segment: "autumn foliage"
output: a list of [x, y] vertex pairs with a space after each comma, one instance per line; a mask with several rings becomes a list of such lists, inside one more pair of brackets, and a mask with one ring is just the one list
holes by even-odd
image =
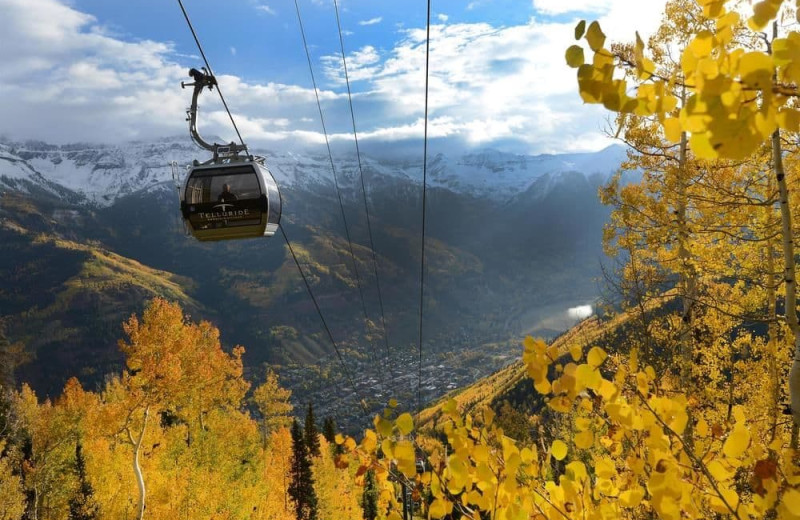
[[629, 158], [600, 195], [614, 210], [604, 238], [607, 251], [618, 263], [608, 278], [615, 295], [599, 333], [568, 335], [552, 344], [526, 337], [521, 362], [534, 410], [522, 411], [495, 404], [469, 409], [451, 398], [443, 403], [428, 430], [416, 431], [412, 415], [393, 399], [359, 438], [334, 435], [335, 446], [317, 434], [310, 407], [305, 439], [296, 422], [293, 436], [290, 397], [271, 371], [252, 393], [242, 374], [242, 347], [223, 351], [217, 330], [207, 322], [192, 323], [176, 305], [158, 299], [124, 324], [126, 368], [93, 393], [71, 379], [58, 400], [41, 402], [29, 388], [3, 389], [0, 401], [0, 520], [89, 518], [341, 519], [402, 518], [402, 496], [417, 517], [487, 519], [617, 519], [800, 518], [800, 321], [797, 314], [796, 263], [798, 164], [797, 136], [800, 129], [800, 34], [796, 29], [798, 3], [764, 0], [746, 8], [724, 0], [670, 0], [660, 29], [645, 42], [637, 33], [633, 42], [610, 44], [597, 21], [575, 27], [576, 44], [566, 50], [566, 64], [576, 69], [579, 94], [586, 103], [601, 104], [616, 117], [612, 134], [630, 147]]
[[[36, 518], [41, 520], [83, 518], [108, 519], [294, 519], [294, 507], [288, 495], [291, 461], [288, 392], [280, 388], [274, 373], [255, 392], [260, 420], [250, 415], [245, 400], [250, 384], [242, 378], [241, 346], [228, 353], [220, 347], [219, 332], [208, 322], [192, 323], [177, 305], [156, 298], [140, 318], [133, 316], [123, 325], [128, 338], [119, 344], [126, 356], [127, 370], [110, 378], [100, 393], [86, 391], [75, 378], [69, 381], [58, 400], [41, 402], [25, 384], [19, 392], [5, 391], [0, 408], [0, 520]], [[333, 518], [360, 518], [361, 491], [348, 471], [336, 468], [330, 448], [311, 459], [321, 508]]]

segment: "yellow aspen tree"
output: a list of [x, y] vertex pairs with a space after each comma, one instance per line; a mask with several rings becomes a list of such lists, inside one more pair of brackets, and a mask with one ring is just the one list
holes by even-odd
[[27, 505], [27, 515], [33, 518], [60, 518], [68, 509], [68, 504], [75, 482], [71, 470], [75, 446], [75, 424], [65, 412], [48, 400], [40, 404], [35, 393], [24, 383], [14, 403], [25, 437], [21, 455], [22, 461], [22, 474], [25, 490], [31, 497]]
[[291, 414], [294, 406], [290, 403], [291, 391], [280, 386], [277, 374], [270, 369], [266, 369], [265, 381], [254, 390], [252, 400], [259, 412], [263, 442], [265, 446], [272, 433], [280, 428], [287, 427], [291, 424]]
[[127, 370], [120, 381], [127, 393], [126, 416], [121, 430], [132, 449], [132, 464], [138, 487], [137, 515], [140, 520], [144, 517], [146, 498], [145, 480], [140, 461], [149, 421], [158, 421], [160, 412], [169, 411], [185, 419], [191, 429], [204, 430], [204, 415], [214, 407], [238, 407], [249, 385], [242, 379], [242, 347], [236, 347], [230, 355], [221, 350], [218, 330], [206, 322], [194, 324], [185, 319], [179, 306], [158, 298], [151, 301], [145, 310], [141, 322], [134, 314], [123, 326], [129, 340], [118, 342], [126, 358]]
[[[800, 35], [797, 31], [790, 31], [783, 37], [778, 37], [776, 23], [771, 37], [763, 37], [761, 31], [780, 15], [784, 2], [780, 0], [766, 0], [756, 3], [747, 24], [753, 35], [750, 41], [763, 40], [762, 50], [753, 50], [751, 44], [741, 45], [733, 40], [740, 21], [738, 12], [727, 9], [725, 0], [697, 0], [704, 16], [714, 21], [713, 27], [696, 33], [680, 57], [680, 75], [661, 76], [657, 73], [652, 60], [645, 56], [643, 43], [637, 38], [633, 59], [615, 54], [605, 47], [606, 37], [596, 21], [587, 26], [582, 22], [576, 30], [576, 39], [585, 38], [593, 54], [592, 63], [584, 63], [583, 47], [576, 45], [567, 50], [567, 62], [578, 69], [579, 92], [586, 103], [598, 103], [615, 112], [656, 116], [666, 138], [678, 144], [684, 131], [689, 135], [689, 145], [699, 158], [712, 160], [720, 158], [745, 159], [766, 144], [772, 148], [772, 168], [780, 196], [786, 324], [791, 332], [795, 353], [789, 377], [791, 404], [795, 422], [800, 424], [800, 329], [797, 318], [796, 276], [791, 208], [781, 145], [781, 131], [796, 132], [800, 126], [800, 113], [793, 104], [800, 78], [800, 60], [796, 52]], [[679, 114], [675, 114], [676, 100], [670, 89], [675, 83], [684, 86], [688, 94]], [[638, 78], [631, 92], [626, 80], [615, 77], [620, 68], [637, 70]]]
[[295, 518], [293, 505], [290, 500], [288, 491], [290, 479], [289, 473], [292, 453], [292, 442], [288, 427], [281, 427], [271, 433], [265, 455], [261, 481], [263, 483], [259, 495], [258, 518], [273, 520], [291, 520]]
[[0, 520], [20, 520], [25, 510], [25, 498], [22, 487], [22, 482], [19, 475], [14, 473], [12, 461], [10, 457], [6, 452], [6, 441], [0, 441]]
[[359, 504], [359, 500], [361, 496], [361, 486], [357, 485], [355, 476], [352, 472], [355, 468], [337, 468], [334, 459], [330, 445], [324, 437], [320, 436], [320, 455], [313, 458], [312, 467], [315, 485], [315, 489], [318, 499], [318, 510], [320, 518], [333, 518], [345, 520], [362, 520], [362, 510]]

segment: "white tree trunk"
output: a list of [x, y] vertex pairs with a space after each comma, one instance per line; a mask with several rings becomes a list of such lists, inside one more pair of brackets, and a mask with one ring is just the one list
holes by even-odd
[[139, 458], [140, 458], [141, 448], [149, 414], [149, 405], [145, 407], [142, 426], [137, 439], [134, 439], [129, 429], [128, 431], [129, 441], [133, 444], [134, 448], [133, 468], [136, 476], [139, 491], [138, 514], [138, 520], [142, 520], [144, 516], [146, 492], [145, 484]]
[[800, 326], [798, 325], [796, 283], [796, 270], [791, 209], [789, 202], [789, 195], [782, 158], [782, 153], [780, 139], [780, 131], [776, 130], [772, 136], [773, 165], [779, 190], [780, 202], [781, 228], [784, 262], [785, 305], [785, 316], [786, 322], [791, 332], [791, 339], [794, 346], [794, 356], [789, 378], [789, 390], [791, 401], [792, 416], [796, 425], [800, 425]]

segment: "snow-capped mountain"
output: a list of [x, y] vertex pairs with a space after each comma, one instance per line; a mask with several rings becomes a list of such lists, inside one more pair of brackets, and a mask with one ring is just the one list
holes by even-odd
[[[185, 136], [153, 142], [131, 142], [120, 146], [77, 144], [58, 146], [40, 142], [0, 143], [0, 186], [20, 191], [42, 190], [53, 195], [81, 199], [87, 203], [103, 207], [111, 205], [119, 198], [156, 187], [172, 188], [174, 184], [172, 163], [176, 164], [175, 172], [181, 179], [186, 173], [185, 167], [195, 158], [203, 159], [207, 154], [195, 146]], [[550, 183], [556, 183], [561, 173], [578, 171], [587, 176], [596, 173], [607, 175], [616, 170], [625, 155], [624, 148], [613, 146], [596, 153], [526, 156], [487, 150], [452, 158], [439, 153], [428, 160], [428, 186], [445, 188], [453, 192], [505, 201], [525, 191], [544, 176]], [[252, 150], [263, 157], [280, 185], [308, 189], [333, 186], [333, 177], [329, 156], [321, 154], [277, 153], [264, 150]], [[422, 182], [422, 160], [384, 159], [362, 155], [361, 160], [367, 186], [378, 187], [395, 179], [417, 184]], [[340, 185], [355, 187], [358, 180], [358, 161], [354, 154], [334, 157], [334, 164]]]

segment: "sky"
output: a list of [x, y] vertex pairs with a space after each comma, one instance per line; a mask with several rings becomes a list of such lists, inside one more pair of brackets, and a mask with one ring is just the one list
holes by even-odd
[[[0, 0], [0, 136], [12, 140], [34, 139], [56, 144], [83, 142], [108, 143], [188, 136], [185, 110], [191, 101], [191, 89], [181, 89], [181, 81], [190, 81], [187, 69], [204, 65], [176, 0]], [[608, 116], [602, 108], [583, 104], [578, 94], [574, 70], [565, 66], [564, 51], [574, 42], [573, 29], [579, 19], [599, 20], [605, 32], [616, 41], [632, 41], [637, 29], [645, 38], [657, 28], [665, 0], [433, 0], [430, 54], [429, 141], [432, 152], [491, 148], [512, 153], [536, 154], [600, 150], [612, 142], [603, 133]], [[293, 0], [182, 0], [245, 141], [251, 146], [276, 150], [325, 150], [324, 133]], [[421, 150], [424, 117], [426, 1], [338, 0], [355, 123], [362, 151], [407, 154]], [[297, 0], [330, 144], [343, 149], [353, 146], [353, 127], [342, 63], [334, 0]], [[216, 93], [201, 95], [199, 128], [202, 135], [229, 141], [236, 136]]]

